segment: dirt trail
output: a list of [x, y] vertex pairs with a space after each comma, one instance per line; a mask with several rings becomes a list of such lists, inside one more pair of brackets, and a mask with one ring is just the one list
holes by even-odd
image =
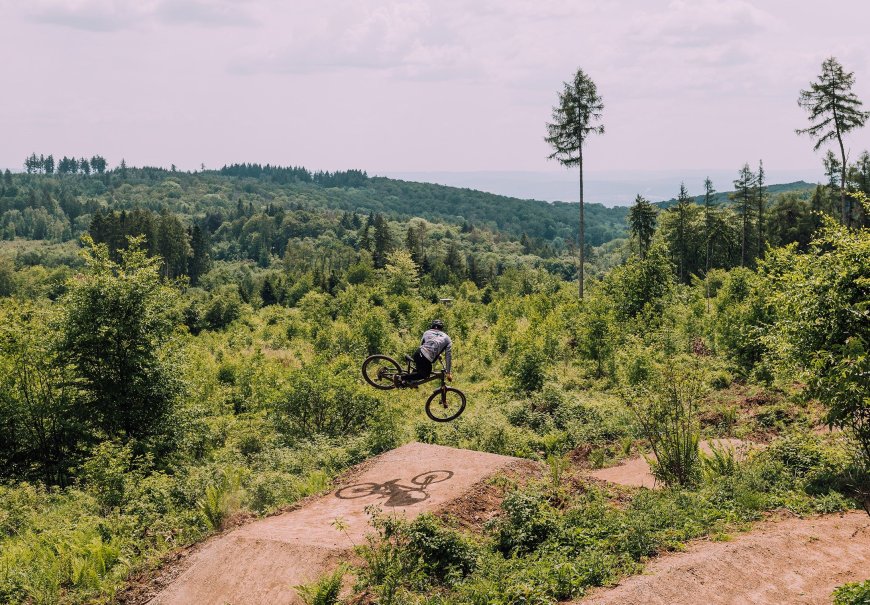
[[643, 575], [631, 577], [615, 588], [596, 591], [589, 598], [579, 601], [579, 605], [721, 605], [739, 604], [768, 605], [792, 604], [797, 605], [831, 603], [832, 589], [846, 582], [864, 580], [870, 577], [870, 518], [863, 511], [815, 518], [767, 522], [729, 542], [697, 542], [684, 553], [666, 555], [651, 562]]
[[[599, 479], [622, 485], [655, 489], [662, 486], [657, 485], [649, 464], [644, 457], [635, 457], [615, 466], [589, 472], [589, 476]], [[700, 442], [699, 447], [702, 452], [709, 455], [714, 447], [720, 450], [729, 449], [739, 458], [745, 455], [751, 444], [738, 439], [716, 439]]]
[[[362, 543], [370, 528], [364, 508], [371, 504], [380, 505], [385, 513], [404, 515], [411, 519], [423, 512], [436, 510], [468, 492], [474, 484], [497, 472], [520, 462], [514, 458], [420, 443], [411, 443], [377, 457], [352, 479], [349, 484], [296, 510], [257, 521], [216, 537], [198, 548], [186, 561], [186, 567], [175, 580], [150, 602], [154, 605], [228, 604], [233, 605], [302, 603], [292, 586], [310, 582], [348, 556], [353, 545]], [[339, 532], [332, 524], [337, 518], [343, 521], [345, 529]]]

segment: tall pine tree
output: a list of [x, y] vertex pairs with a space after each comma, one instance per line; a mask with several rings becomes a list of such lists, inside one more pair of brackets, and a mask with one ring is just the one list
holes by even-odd
[[814, 150], [819, 150], [826, 142], [836, 140], [840, 151], [840, 195], [842, 223], [848, 226], [851, 222], [851, 201], [846, 195], [846, 179], [847, 161], [843, 139], [844, 135], [855, 129], [863, 127], [870, 113], [862, 110], [862, 101], [851, 91], [854, 84], [854, 73], [845, 71], [836, 58], [830, 57], [823, 62], [822, 71], [815, 82], [811, 82], [809, 90], [800, 90], [798, 105], [808, 111], [811, 124], [808, 128], [795, 130], [799, 134], [807, 134], [815, 140]]
[[629, 227], [632, 237], [636, 238], [638, 243], [638, 251], [641, 258], [645, 258], [656, 229], [657, 217], [657, 210], [649, 201], [639, 194], [638, 194], [632, 207], [629, 212], [628, 219]]
[[740, 171], [738, 179], [733, 182], [735, 190], [731, 195], [735, 201], [741, 218], [741, 229], [740, 266], [747, 266], [751, 257], [750, 243], [754, 212], [755, 190], [757, 183], [757, 177], [751, 170], [747, 162]]
[[585, 229], [583, 172], [583, 147], [589, 135], [604, 133], [604, 126], [599, 124], [604, 106], [593, 80], [579, 68], [571, 82], [564, 82], [558, 101], [552, 112], [552, 123], [547, 124], [548, 135], [545, 140], [552, 146], [553, 152], [548, 158], [558, 160], [564, 167], [579, 167], [579, 265], [578, 278], [580, 299], [584, 297]]

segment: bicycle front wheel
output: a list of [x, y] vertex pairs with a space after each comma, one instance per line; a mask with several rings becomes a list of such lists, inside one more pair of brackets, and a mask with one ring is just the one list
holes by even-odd
[[362, 366], [362, 373], [365, 380], [372, 386], [379, 389], [388, 390], [397, 387], [394, 380], [402, 371], [398, 362], [390, 357], [385, 355], [372, 355], [365, 360]]
[[461, 415], [465, 408], [466, 404], [466, 398], [463, 392], [455, 388], [444, 386], [434, 391], [427, 401], [425, 407], [426, 414], [432, 420], [438, 422], [445, 422], [453, 420]]

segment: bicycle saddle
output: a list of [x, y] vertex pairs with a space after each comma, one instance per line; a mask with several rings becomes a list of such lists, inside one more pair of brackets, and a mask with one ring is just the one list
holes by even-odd
[[405, 360], [411, 363], [413, 363], [413, 358], [410, 356], [406, 354], [405, 353], [404, 358]]

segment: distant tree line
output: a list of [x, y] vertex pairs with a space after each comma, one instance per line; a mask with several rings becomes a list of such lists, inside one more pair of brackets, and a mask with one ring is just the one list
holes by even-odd
[[295, 182], [312, 183], [325, 187], [360, 187], [365, 186], [369, 177], [365, 171], [350, 169], [352, 170], [330, 172], [326, 171], [319, 171], [313, 172], [303, 167], [289, 167], [273, 166], [269, 164], [264, 165], [253, 163], [225, 165], [218, 171], [220, 175], [253, 178], [265, 178], [275, 183], [282, 184]]
[[[829, 153], [826, 159], [829, 181], [802, 195], [797, 192], [780, 193], [772, 202], [767, 191], [764, 168], [760, 161], [756, 172], [747, 163], [739, 171], [728, 203], [716, 203], [717, 195], [711, 181], [707, 178], [701, 204], [682, 185], [676, 202], [661, 210], [638, 194], [627, 218], [634, 250], [644, 259], [656, 236], [665, 241], [678, 281], [690, 284], [692, 277], [703, 277], [711, 269], [741, 267], [754, 267], [757, 261], [765, 256], [768, 246], [778, 247], [793, 243], [801, 250], [806, 250], [815, 232], [822, 224], [822, 214], [837, 216], [841, 207], [839, 175], [840, 171], [836, 156]], [[864, 151], [847, 172], [846, 196], [857, 193], [870, 194], [870, 152]], [[849, 207], [848, 224], [856, 226], [870, 226], [870, 218], [859, 203]]]
[[102, 156], [94, 155], [89, 159], [84, 157], [78, 158], [64, 156], [56, 162], [54, 156], [50, 154], [46, 156], [42, 154], [38, 156], [34, 153], [25, 159], [24, 166], [26, 174], [56, 174], [60, 175], [73, 174], [81, 174], [87, 176], [93, 173], [101, 175], [107, 171], [107, 162]]

